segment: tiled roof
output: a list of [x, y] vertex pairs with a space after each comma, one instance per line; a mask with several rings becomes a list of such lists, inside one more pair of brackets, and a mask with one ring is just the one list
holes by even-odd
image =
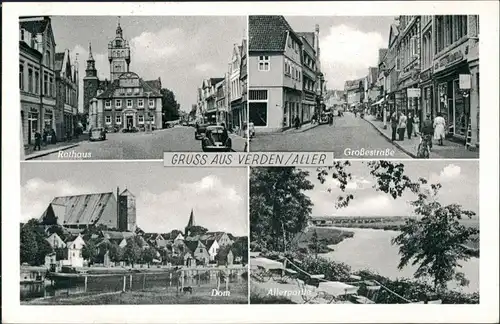
[[297, 34], [302, 37], [306, 39], [310, 46], [314, 48], [314, 39], [315, 35], [314, 32], [298, 32]]
[[134, 236], [134, 233], [130, 232], [126, 232], [110, 231], [102, 231], [103, 237], [107, 239], [114, 240], [118, 240], [127, 239]]
[[384, 48], [385, 49], [379, 49], [379, 53], [378, 64], [380, 64], [384, 59], [387, 53], [388, 49]]
[[63, 220], [64, 218], [64, 225], [85, 225], [96, 224], [102, 215], [105, 208], [110, 199], [114, 197], [112, 192], [106, 193], [88, 194], [69, 196], [55, 197], [51, 203], [51, 207], [56, 207], [58, 208], [53, 208], [56, 215], [60, 213], [64, 213]]
[[243, 39], [241, 47], [242, 52], [241, 55], [242, 57], [246, 56], [247, 52], [247, 40], [245, 39]]
[[210, 248], [215, 241], [214, 239], [209, 239], [207, 240], [202, 240], [202, 243], [208, 248]]
[[49, 20], [42, 17], [38, 20], [29, 21], [25, 21], [21, 20], [24, 18], [20, 17], [20, 27], [26, 30], [35, 35], [41, 33], [43, 33], [46, 29], [49, 22]]
[[[149, 81], [149, 84], [148, 82], [141, 79], [139, 79], [139, 83], [140, 87], [142, 87], [145, 92], [150, 92], [150, 97], [161, 97], [160, 89], [153, 87], [158, 85], [159, 80]], [[104, 92], [100, 94], [97, 98], [102, 99], [110, 99], [114, 97], [115, 90], [120, 88], [120, 84], [118, 79], [113, 81], [110, 85], [105, 88]]]
[[300, 38], [295, 33], [289, 24], [283, 16], [263, 15], [265, 16], [249, 16], [249, 51], [276, 51], [280, 52], [285, 50], [287, 34], [289, 31], [300, 43]]
[[63, 60], [64, 62], [64, 57], [65, 53], [63, 52], [61, 53], [56, 53], [55, 56], [55, 66], [54, 70], [56, 71], [60, 71], [62, 70]]
[[158, 91], [161, 90], [161, 80], [159, 79], [155, 79], [157, 80], [148, 80], [144, 82], [146, 83], [151, 87], [158, 90]]
[[195, 241], [189, 241], [185, 242], [185, 244], [189, 250], [193, 253], [194, 253], [198, 246], [199, 241], [197, 240]]

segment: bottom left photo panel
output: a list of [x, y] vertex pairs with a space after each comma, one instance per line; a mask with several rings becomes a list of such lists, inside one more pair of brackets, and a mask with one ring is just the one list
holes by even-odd
[[167, 168], [160, 162], [97, 162], [21, 163], [20, 271], [20, 297], [22, 305], [90, 305], [113, 304], [248, 304], [248, 168]]

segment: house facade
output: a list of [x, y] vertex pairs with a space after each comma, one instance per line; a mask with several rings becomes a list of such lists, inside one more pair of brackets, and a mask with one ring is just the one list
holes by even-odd
[[55, 80], [56, 76], [54, 71], [55, 63], [55, 42], [51, 24], [51, 19], [48, 17], [35, 17], [25, 18], [21, 17], [19, 24], [19, 85], [21, 101], [21, 120], [23, 141], [24, 145], [34, 144], [35, 133], [38, 132], [41, 134], [45, 131], [49, 132], [56, 129], [56, 120], [55, 116], [56, 102], [56, 87]]
[[78, 62], [72, 64], [70, 56], [70, 52], [67, 48], [64, 52], [55, 54], [55, 68], [54, 68], [56, 84], [56, 107], [55, 112], [56, 126], [55, 130], [58, 139], [65, 140], [72, 138], [75, 131], [77, 121], [76, 118], [78, 111], [78, 97], [79, 87]]
[[[248, 55], [247, 56], [248, 48], [248, 43], [246, 39], [243, 39], [242, 45], [241, 58], [240, 72], [241, 102], [241, 108], [240, 115], [241, 121], [240, 130], [243, 130], [244, 125], [248, 123], [248, 73], [247, 69], [248, 67], [247, 63]], [[243, 136], [243, 133], [238, 134]]]
[[364, 85], [365, 81], [363, 77], [359, 79], [346, 81], [344, 87], [344, 91], [346, 94], [346, 103], [349, 108], [354, 108], [359, 106], [364, 100]]
[[316, 81], [317, 77], [316, 54], [314, 47], [315, 39], [315, 34], [311, 32], [312, 33], [299, 33], [302, 39], [303, 46], [302, 57], [302, 74], [303, 78], [302, 85], [303, 85], [302, 92], [302, 113], [300, 117], [301, 123], [310, 122], [316, 110]]
[[231, 60], [229, 64], [228, 81], [228, 97], [230, 108], [230, 124], [229, 124], [231, 128], [240, 129], [243, 124], [243, 115], [244, 110], [242, 106], [242, 102], [241, 71], [241, 64], [243, 48], [243, 44], [234, 44], [232, 54]]

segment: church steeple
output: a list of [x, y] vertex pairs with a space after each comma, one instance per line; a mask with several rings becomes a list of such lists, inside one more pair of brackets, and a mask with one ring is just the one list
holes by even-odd
[[122, 29], [120, 25], [120, 16], [118, 16], [118, 25], [116, 31], [116, 36], [122, 38], [123, 38], [123, 33]]
[[192, 208], [191, 211], [189, 219], [187, 225], [185, 229], [185, 235], [186, 237], [189, 236], [190, 232], [190, 228], [194, 226], [196, 226], [194, 218], [194, 213]]
[[88, 61], [94, 61], [94, 59], [92, 53], [91, 42], [89, 42], [89, 54]]
[[86, 77], [97, 77], [97, 71], [95, 67], [95, 61], [93, 57], [92, 52], [91, 44], [89, 41], [89, 56], [87, 62], [86, 73]]

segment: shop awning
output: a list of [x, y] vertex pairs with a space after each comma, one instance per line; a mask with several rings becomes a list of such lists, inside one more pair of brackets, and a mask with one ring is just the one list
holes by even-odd
[[381, 99], [373, 104], [371, 105], [374, 106], [379, 105], [384, 102], [384, 98]]

